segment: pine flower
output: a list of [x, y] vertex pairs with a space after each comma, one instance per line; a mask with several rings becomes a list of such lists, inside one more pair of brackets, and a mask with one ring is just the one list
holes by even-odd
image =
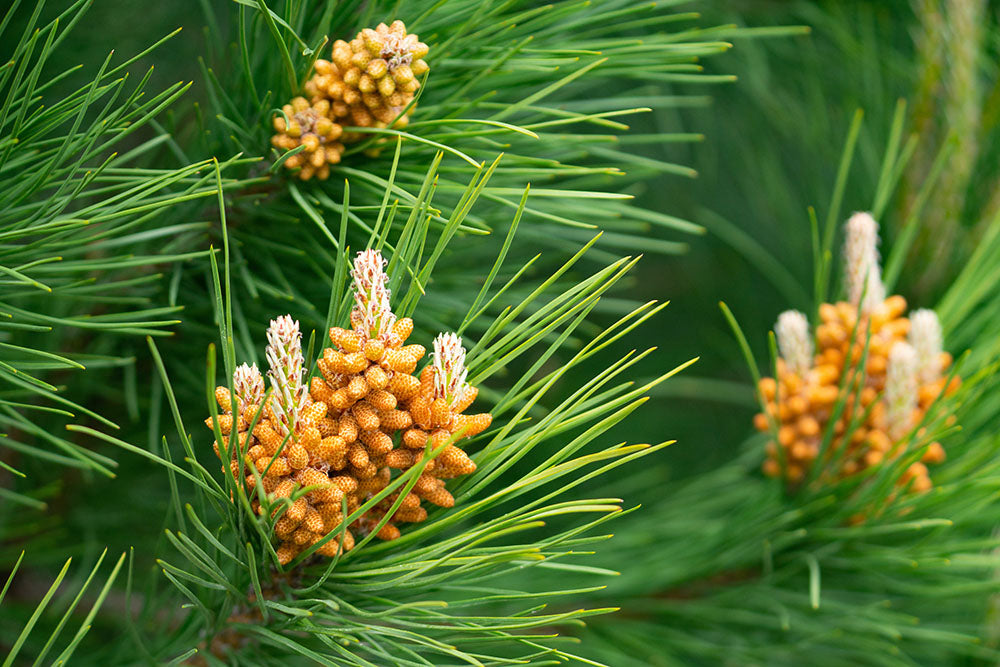
[[449, 407], [453, 405], [460, 394], [467, 389], [466, 377], [468, 372], [465, 366], [465, 356], [466, 352], [459, 337], [453, 333], [440, 333], [433, 342], [434, 394], [435, 399], [443, 398]]
[[329, 177], [329, 165], [339, 163], [344, 147], [339, 141], [343, 132], [342, 126], [333, 120], [332, 110], [330, 100], [318, 99], [311, 103], [303, 97], [296, 97], [282, 109], [289, 122], [279, 114], [273, 118], [273, 126], [278, 133], [273, 136], [271, 142], [275, 147], [287, 150], [305, 146], [302, 151], [287, 158], [284, 163], [284, 167], [290, 169], [300, 169], [297, 176], [303, 180], [308, 180], [315, 176], [322, 181]]
[[[407, 34], [404, 22], [397, 20], [389, 26], [381, 22], [375, 29], [364, 29], [351, 41], [338, 40], [333, 44], [332, 61], [318, 59], [315, 64], [315, 74], [306, 85], [306, 92], [314, 101], [322, 99], [331, 100], [334, 119], [359, 127], [388, 127], [395, 119], [395, 128], [405, 127], [413, 107], [397, 119], [401, 112], [410, 104], [419, 85], [418, 78], [428, 71], [429, 67], [424, 59], [429, 51], [428, 46], [420, 42], [417, 35]], [[363, 137], [360, 133], [346, 138], [353, 141]]]
[[300, 410], [304, 407], [306, 388], [302, 381], [303, 371], [303, 359], [301, 347], [301, 335], [298, 321], [293, 321], [289, 314], [272, 320], [267, 331], [268, 346], [266, 350], [266, 357], [270, 367], [269, 374], [273, 390], [270, 401], [270, 406], [276, 418], [277, 432], [284, 437], [293, 431], [298, 422]]
[[862, 313], [867, 314], [885, 300], [885, 289], [881, 279], [878, 249], [878, 224], [869, 213], [860, 212], [854, 214], [845, 225], [846, 235], [844, 250], [845, 279], [850, 304], [858, 305], [862, 300], [861, 309]]
[[[941, 371], [951, 365], [951, 356], [941, 350], [941, 329], [933, 311], [917, 310], [911, 321], [903, 316], [907, 302], [898, 294], [876, 301], [870, 297], [884, 294], [878, 275], [877, 226], [869, 214], [857, 213], [848, 222], [845, 249], [846, 280], [851, 301], [820, 304], [815, 355], [804, 316], [791, 310], [781, 314], [775, 328], [780, 350], [776, 378], [762, 378], [759, 389], [766, 402], [766, 412], [754, 416], [755, 428], [768, 433], [775, 426], [774, 441], [768, 443], [764, 472], [771, 476], [783, 475], [792, 486], [801, 482], [811, 467], [823, 464], [819, 479], [830, 480], [845, 477], [899, 456], [906, 448], [895, 446], [940, 396], [953, 394], [959, 384], [958, 377], [947, 383]], [[932, 487], [926, 464], [943, 462], [946, 453], [940, 443], [931, 442], [919, 460], [905, 469], [898, 482], [919, 493]], [[817, 461], [825, 437], [830, 437], [830, 460]], [[863, 292], [865, 305], [859, 315], [858, 302]], [[843, 407], [838, 414], [834, 408], [841, 400]]]
[[940, 377], [941, 371], [942, 339], [941, 325], [935, 312], [929, 309], [919, 309], [912, 312], [910, 316], [911, 327], [909, 335], [909, 341], [916, 353], [919, 380], [923, 384], [932, 383]]
[[375, 29], [363, 29], [352, 41], [335, 40], [331, 60], [317, 59], [314, 65], [314, 73], [304, 87], [305, 97], [297, 97], [282, 108], [289, 121], [279, 115], [272, 120], [277, 133], [272, 138], [272, 145], [288, 151], [304, 144], [306, 149], [284, 160], [284, 167], [298, 170], [299, 179], [308, 180], [315, 176], [322, 181], [329, 177], [330, 165], [339, 163], [344, 149], [343, 143], [361, 140], [365, 135], [359, 132], [343, 133], [343, 126], [387, 128], [391, 125], [396, 128], [406, 127], [414, 107], [411, 103], [420, 85], [418, 79], [430, 69], [425, 59], [430, 49], [416, 35], [407, 33], [404, 22], [397, 20], [389, 26], [381, 22]]
[[886, 418], [889, 435], [895, 439], [902, 437], [913, 425], [913, 416], [918, 404], [918, 364], [916, 350], [908, 343], [900, 341], [895, 343], [890, 350], [886, 375], [885, 398], [887, 406]]
[[808, 320], [800, 311], [790, 310], [780, 313], [775, 329], [779, 351], [790, 371], [803, 378], [812, 366], [813, 358], [813, 342], [810, 334]]
[[[784, 350], [778, 362], [778, 378], [762, 378], [760, 385], [771, 420], [763, 412], [755, 417], [755, 426], [762, 431], [770, 431], [772, 420], [778, 427], [776, 442], [769, 443], [764, 472], [774, 477], [782, 473], [776, 448], [784, 449], [784, 472], [789, 482], [795, 484], [803, 479], [807, 470], [815, 464], [825, 433], [832, 427], [834, 433], [831, 450], [845, 452], [837, 469], [824, 471], [821, 478], [829, 479], [851, 475], [894, 456], [893, 443], [900, 436], [890, 425], [897, 417], [891, 414], [888, 385], [889, 351], [905, 341], [911, 324], [902, 315], [907, 305], [901, 296], [891, 296], [875, 308], [872, 316], [857, 322], [857, 308], [846, 302], [820, 305], [820, 324], [816, 327], [818, 349], [806, 373], [793, 372]], [[925, 464], [944, 460], [944, 449], [936, 442], [930, 444], [919, 462], [913, 463], [900, 479], [900, 483], [913, 482], [911, 489], [918, 491], [930, 488], [931, 484]], [[921, 383], [912, 393], [919, 397], [910, 418], [911, 426], [942, 392], [951, 393], [958, 381], [946, 387], [941, 377], [930, 383]], [[842, 390], [847, 392], [843, 411], [836, 424], [831, 425], [833, 407], [842, 396]], [[951, 360], [945, 352], [939, 356], [940, 367], [947, 367]], [[850, 345], [851, 331], [856, 328], [863, 332]], [[867, 349], [867, 358], [863, 369], [859, 363]], [[849, 426], [853, 428], [850, 438], [843, 437]], [[884, 390], [886, 394], [881, 400], [878, 394]]]
[[[375, 534], [386, 541], [401, 536], [398, 524], [424, 521], [428, 515], [421, 502], [449, 508], [456, 502], [446, 487], [446, 480], [475, 471], [476, 465], [452, 440], [477, 434], [492, 423], [490, 414], [462, 415], [478, 394], [467, 382], [462, 341], [453, 334], [441, 334], [435, 342], [435, 360], [424, 368], [419, 379], [412, 375], [427, 350], [419, 344], [404, 344], [414, 329], [411, 318], [396, 319], [391, 310], [383, 257], [377, 250], [359, 252], [351, 272], [356, 301], [350, 330], [334, 326], [328, 334], [333, 347], [326, 348], [317, 363], [321, 375], [310, 379], [306, 395], [299, 325], [287, 315], [270, 322], [266, 354], [273, 393], [253, 430], [249, 431], [263, 392], [263, 379], [255, 366], [241, 365], [233, 376], [240, 414], [231, 415], [231, 397], [225, 386], [216, 389], [216, 399], [223, 413], [218, 420], [223, 436], [237, 429], [239, 448], [233, 448], [227, 470], [249, 490], [260, 483], [268, 500], [263, 504], [254, 495], [250, 507], [259, 514], [272, 513], [279, 562], [285, 564], [332, 533], [339, 534], [316, 549], [318, 555], [334, 556], [353, 547], [356, 534]], [[349, 525], [341, 541], [344, 502], [349, 515], [390, 485], [396, 472], [419, 465], [424, 467], [411, 492], [400, 500], [398, 493], [385, 497]], [[425, 460], [427, 442], [444, 446], [435, 459]], [[205, 425], [214, 429], [214, 421], [208, 418]], [[397, 499], [401, 505], [389, 516]], [[224, 458], [217, 443], [216, 454]]]
[[358, 321], [358, 327], [366, 338], [383, 340], [390, 335], [396, 322], [396, 317], [391, 311], [390, 292], [387, 287], [388, 277], [383, 268], [386, 262], [379, 251], [370, 249], [358, 253], [351, 272], [356, 305], [351, 315], [352, 323]]
[[[233, 375], [233, 385], [236, 401], [236, 412], [233, 413], [233, 396], [225, 386], [216, 387], [215, 397], [221, 413], [217, 418], [221, 433], [227, 438], [224, 446], [229, 452], [230, 470], [235, 478], [239, 468], [237, 457], [245, 455], [250, 437], [248, 430], [264, 394], [264, 381], [256, 364], [250, 365], [244, 363], [235, 369]], [[212, 445], [218, 457], [223, 458], [218, 442]], [[204, 421], [208, 428], [214, 429], [213, 418], [209, 418]], [[237, 434], [236, 446], [232, 446], [231, 434], [235, 430]]]

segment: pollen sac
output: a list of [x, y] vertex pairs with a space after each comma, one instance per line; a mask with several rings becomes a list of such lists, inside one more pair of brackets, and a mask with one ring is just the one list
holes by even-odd
[[284, 168], [296, 170], [300, 179], [307, 181], [314, 176], [322, 181], [330, 177], [330, 165], [339, 163], [344, 147], [340, 139], [345, 129], [334, 120], [329, 100], [316, 100], [312, 102], [303, 97], [297, 97], [281, 108], [285, 115], [275, 115], [273, 123], [276, 134], [271, 137], [271, 145], [285, 151], [304, 146], [301, 151], [285, 159]]
[[[407, 33], [405, 24], [398, 20], [389, 25], [381, 23], [373, 29], [368, 28], [361, 31], [351, 41], [339, 40], [334, 42], [330, 60], [319, 59], [315, 64], [315, 73], [306, 85], [306, 94], [313, 100], [330, 100], [335, 120], [346, 126], [383, 128], [391, 127], [399, 129], [405, 127], [414, 108], [411, 104], [420, 85], [420, 79], [430, 69], [425, 59], [429, 51], [428, 46], [420, 41], [417, 35]], [[345, 141], [357, 141], [365, 136], [360, 132], [352, 132], [345, 135]]]
[[857, 474], [883, 462], [892, 461], [912, 451], [911, 441], [923, 449], [921, 459], [909, 465], [897, 483], [918, 493], [932, 488], [927, 465], [941, 462], [946, 454], [939, 442], [927, 443], [920, 425], [932, 403], [955, 392], [959, 385], [957, 376], [949, 380], [944, 375], [953, 358], [941, 349], [940, 326], [931, 311], [918, 311], [905, 318], [906, 300], [897, 294], [884, 299], [879, 292], [875, 223], [867, 214], [855, 214], [848, 223], [848, 245], [845, 252], [848, 300], [820, 305], [814, 345], [804, 315], [793, 311], [782, 315], [776, 328], [780, 353], [776, 366], [777, 377], [763, 377], [758, 387], [767, 409], [754, 417], [755, 428], [773, 435], [766, 447], [765, 474], [774, 477], [783, 476], [791, 487], [799, 486], [812, 470], [817, 480], [830, 482]]
[[[276, 133], [271, 140], [276, 148], [286, 151], [305, 146], [302, 151], [285, 159], [284, 166], [292, 170], [303, 180], [329, 178], [330, 166], [340, 162], [345, 143], [357, 142], [370, 136], [362, 128], [405, 128], [415, 108], [414, 97], [420, 86], [420, 79], [430, 70], [426, 60], [429, 49], [415, 34], [408, 34], [404, 22], [397, 20], [388, 25], [381, 23], [373, 29], [367, 27], [349, 41], [339, 39], [334, 42], [330, 59], [317, 59], [312, 75], [305, 85], [302, 97], [297, 97], [283, 107], [284, 115], [274, 116], [273, 123]], [[344, 127], [359, 128], [345, 133]]]
[[284, 151], [288, 151], [303, 146], [301, 151], [286, 158], [283, 165], [286, 169], [297, 170], [297, 176], [302, 180], [309, 180], [314, 177], [323, 180], [329, 178], [330, 166], [340, 162], [344, 147], [342, 142], [343, 128], [334, 118], [331, 101], [323, 99], [315, 99], [311, 102], [303, 97], [297, 97], [282, 107], [283, 115], [276, 115], [273, 119], [274, 134], [271, 140], [273, 146]]
[[[352, 548], [358, 536], [391, 540], [401, 536], [400, 524], [425, 521], [429, 507], [452, 508], [456, 502], [445, 481], [476, 471], [476, 464], [457, 443], [487, 430], [493, 420], [489, 413], [464, 414], [479, 392], [468, 384], [464, 347], [456, 334], [442, 334], [433, 342], [433, 360], [415, 377], [416, 366], [427, 356], [425, 346], [407, 342], [414, 329], [411, 318], [397, 318], [392, 311], [384, 260], [378, 250], [366, 250], [357, 255], [352, 272], [355, 305], [349, 329], [334, 327], [329, 331], [330, 344], [317, 361], [318, 375], [304, 378], [298, 323], [286, 316], [275, 319], [268, 330], [267, 354], [272, 388], [265, 401], [262, 377], [256, 367], [240, 366], [234, 379], [237, 414], [232, 414], [233, 397], [225, 386], [215, 390], [221, 413], [216, 420], [230, 454], [226, 471], [251, 494], [253, 508], [272, 528], [279, 562], [284, 566], [315, 545], [313, 553], [329, 557]], [[399, 475], [415, 466], [422, 466], [410, 493], [385, 492]], [[372, 506], [344, 529], [344, 507], [349, 515], [372, 500]], [[257, 485], [261, 483], [266, 501], [258, 501]], [[216, 444], [216, 454], [225, 459], [224, 451]], [[205, 424], [214, 429], [211, 417]]]
[[[879, 264], [878, 224], [869, 213], [854, 213], [844, 226], [843, 270], [846, 301], [821, 304], [815, 334], [815, 350], [805, 315], [794, 310], [782, 313], [775, 328], [778, 341], [777, 377], [763, 377], [758, 388], [766, 410], [754, 416], [754, 427], [771, 435], [763, 472], [772, 477], [783, 476], [790, 487], [799, 486], [810, 472], [821, 483], [849, 477], [922, 448], [921, 459], [910, 464], [896, 482], [901, 486], [919, 493], [932, 487], [927, 465], [944, 461], [944, 449], [939, 442], [927, 443], [926, 430], [921, 424], [928, 410], [940, 398], [952, 395], [959, 387], [959, 377], [944, 377], [953, 358], [942, 350], [941, 326], [932, 310], [918, 310], [905, 318], [906, 300], [898, 295], [886, 297]], [[946, 416], [946, 423], [954, 422], [954, 416]]]

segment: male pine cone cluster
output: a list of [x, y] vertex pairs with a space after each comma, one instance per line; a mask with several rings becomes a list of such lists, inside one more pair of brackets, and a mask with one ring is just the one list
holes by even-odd
[[[328, 332], [333, 346], [325, 349], [317, 365], [321, 374], [304, 383], [299, 326], [288, 315], [271, 322], [267, 355], [273, 392], [264, 402], [264, 379], [254, 366], [241, 365], [233, 376], [237, 416], [231, 411], [233, 398], [224, 386], [215, 391], [222, 414], [218, 418], [222, 434], [238, 433], [228, 469], [239, 481], [242, 461], [243, 480], [254, 499], [258, 473], [275, 522], [274, 532], [280, 542], [276, 554], [282, 564], [334, 533], [316, 552], [328, 556], [352, 549], [356, 533], [366, 535], [376, 530], [378, 538], [390, 540], [401, 535], [397, 523], [424, 521], [428, 514], [420, 501], [451, 508], [455, 500], [445, 486], [446, 480], [473, 472], [477, 467], [456, 442], [484, 431], [493, 421], [490, 414], [463, 415], [478, 394], [466, 381], [465, 352], [456, 334], [441, 334], [434, 342], [433, 359], [416, 378], [413, 374], [426, 349], [422, 345], [405, 344], [414, 327], [411, 318], [397, 319], [391, 311], [382, 256], [375, 250], [360, 252], [352, 268], [356, 304], [351, 314], [351, 329], [334, 327]], [[393, 471], [404, 471], [423, 462], [424, 466], [414, 485], [391, 515], [387, 517], [400, 493], [391, 493], [350, 524], [339, 544], [344, 505], [349, 515], [382, 491], [393, 481]], [[428, 442], [434, 451], [443, 447], [435, 458], [425, 461]], [[255, 498], [252, 505], [259, 514], [269, 511]], [[249, 429], [259, 411], [258, 424]]]
[[[880, 276], [877, 223], [866, 213], [857, 213], [847, 222], [844, 254], [848, 301], [821, 305], [815, 334], [816, 352], [807, 319], [797, 311], [782, 312], [775, 329], [779, 345], [776, 378], [762, 378], [759, 387], [768, 411], [755, 415], [755, 428], [766, 432], [776, 428], [776, 441], [768, 443], [764, 472], [770, 476], [784, 475], [789, 484], [799, 484], [819, 457], [825, 435], [832, 427], [832, 437], [821, 465], [820, 479], [842, 478], [903, 455], [907, 450], [907, 436], [923, 419], [927, 410], [940, 396], [952, 394], [959, 384], [955, 377], [949, 385], [943, 373], [951, 365], [951, 356], [942, 350], [941, 327], [933, 311], [920, 309], [905, 317], [906, 300], [897, 294], [886, 298]], [[920, 492], [932, 487], [926, 464], [941, 462], [946, 455], [940, 443], [932, 442], [924, 449], [920, 460], [910, 464], [898, 482]], [[843, 399], [843, 410], [832, 424], [837, 404]], [[918, 440], [924, 436], [922, 428], [917, 433]]]
[[321, 180], [328, 178], [331, 164], [339, 163], [345, 142], [359, 141], [365, 134], [358, 132], [343, 133], [343, 126], [387, 128], [404, 128], [414, 107], [407, 108], [420, 85], [417, 79], [430, 69], [425, 59], [429, 49], [416, 35], [408, 34], [402, 21], [396, 20], [388, 27], [382, 22], [374, 29], [364, 29], [351, 41], [338, 40], [333, 44], [332, 60], [317, 59], [314, 66], [314, 74], [305, 85], [305, 96], [296, 98], [283, 107], [284, 117], [278, 114], [272, 122], [277, 133], [271, 139], [275, 147], [288, 151], [304, 144], [304, 149], [284, 162], [285, 168], [298, 169], [299, 179], [308, 180], [315, 176]]

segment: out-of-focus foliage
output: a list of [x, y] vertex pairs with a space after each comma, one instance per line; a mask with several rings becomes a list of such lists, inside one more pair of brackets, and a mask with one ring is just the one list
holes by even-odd
[[[703, 115], [690, 117], [690, 129], [713, 128], [713, 139], [695, 154], [693, 163], [707, 178], [696, 183], [686, 215], [710, 229], [705, 242], [672, 263], [670, 275], [684, 285], [674, 306], [696, 329], [675, 334], [686, 345], [694, 336], [714, 350], [702, 358], [697, 372], [715, 376], [711, 381], [689, 378], [694, 409], [677, 421], [681, 437], [673, 453], [694, 452], [687, 467], [664, 465], [635, 479], [634, 489], [646, 489], [646, 516], [634, 515], [606, 552], [606, 563], [623, 573], [606, 595], [628, 611], [591, 624], [581, 638], [595, 650], [590, 656], [611, 660], [624, 646], [634, 664], [953, 664], [974, 658], [995, 661], [995, 497], [995, 373], [999, 305], [989, 285], [1000, 270], [996, 208], [989, 201], [1000, 180], [997, 163], [984, 155], [997, 131], [989, 98], [996, 90], [996, 8], [982, 8], [976, 57], [954, 53], [963, 13], [981, 3], [821, 3], [726, 3], [724, 15], [759, 28], [790, 21], [811, 26], [811, 35], [788, 39], [740, 41], [722, 64], [738, 75], [740, 85], [718, 91], [719, 103]], [[739, 349], [723, 316], [705, 314], [707, 303], [724, 300], [734, 312], [760, 365], [769, 364], [767, 333], [781, 310], [814, 309], [810, 206], [821, 223], [835, 210], [838, 221], [854, 210], [873, 210], [881, 223], [889, 279], [913, 306], [934, 306], [942, 319], [947, 348], [957, 355], [969, 350], [962, 367], [973, 383], [957, 414], [962, 430], [947, 437], [949, 461], [931, 473], [936, 489], [905, 501], [902, 513], [852, 528], [844, 525], [845, 495], [836, 489], [813, 496], [788, 496], [759, 472], [764, 442], [759, 436], [745, 441], [755, 404]], [[919, 85], [929, 74], [918, 53], [929, 38], [945, 53], [933, 95]], [[726, 418], [704, 428], [704, 395], [726, 402]], [[978, 129], [961, 137], [950, 134], [954, 109], [964, 109]], [[928, 5], [951, 27], [925, 35]], [[735, 461], [706, 472], [705, 460], [722, 449]], [[967, 177], [951, 172], [957, 154], [977, 165]], [[960, 93], [953, 82], [963, 79], [980, 93]], [[850, 168], [845, 169], [844, 144], [852, 145]], [[663, 487], [663, 479], [688, 478]], [[732, 378], [742, 390], [719, 381]], [[890, 151], [901, 159], [884, 161]]]

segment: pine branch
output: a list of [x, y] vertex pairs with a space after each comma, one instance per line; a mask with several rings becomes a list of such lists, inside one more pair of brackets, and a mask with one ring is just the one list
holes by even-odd
[[[623, 576], [591, 603], [598, 604], [605, 595], [629, 611], [624, 614], [595, 621], [579, 634], [595, 659], [611, 660], [625, 649], [629, 656], [617, 664], [736, 661], [775, 664], [909, 664], [911, 660], [950, 663], [958, 654], [969, 659], [997, 660], [997, 648], [984, 617], [995, 596], [997, 559], [992, 507], [996, 476], [994, 419], [997, 348], [994, 335], [986, 331], [997, 311], [992, 297], [972, 286], [997, 270], [996, 236], [1000, 223], [995, 221], [937, 309], [951, 349], [971, 348], [959, 361], [963, 384], [961, 395], [939, 401], [934, 415], [902, 437], [897, 450], [908, 454], [886, 459], [865, 474], [833, 479], [821, 472], [793, 494], [756, 474], [768, 436], [747, 439], [740, 458], [721, 468], [658, 490], [672, 499], [642, 516], [629, 517], [619, 528], [620, 537], [601, 549], [603, 563], [631, 562]], [[899, 486], [909, 466], [939, 437], [947, 444], [948, 460], [932, 469], [933, 490], [920, 494]], [[875, 201], [888, 201], [895, 186], [888, 175], [900, 172], [899, 142], [890, 140]], [[634, 490], [669, 476], [665, 470], [654, 469], [632, 479]], [[907, 245], [888, 252], [888, 264], [901, 268]], [[652, 646], [647, 639], [654, 628], [665, 638]], [[743, 352], [756, 368], [750, 345], [742, 339]], [[820, 453], [816, 466], [838, 462]], [[905, 106], [900, 105], [896, 117], [900, 123]], [[850, 439], [851, 427], [837, 438]], [[954, 418], [962, 430], [947, 426]]]
[[[571, 253], [598, 230], [605, 230], [593, 260], [606, 262], [620, 252], [683, 252], [683, 243], [649, 238], [663, 233], [701, 233], [699, 225], [634, 206], [626, 189], [658, 173], [694, 174], [634, 145], [662, 146], [701, 140], [700, 134], [641, 134], [631, 143], [623, 119], [651, 108], [707, 102], [707, 97], [663, 96], [664, 81], [674, 70], [699, 73], [698, 59], [727, 49], [714, 30], [680, 29], [694, 16], [625, 0], [539, 9], [528, 3], [412, 2], [394, 9], [430, 46], [431, 73], [418, 92], [418, 107], [404, 133], [378, 132], [347, 150], [328, 181], [292, 186], [279, 162], [291, 156], [271, 148], [267, 207], [259, 206], [260, 196], [234, 200], [235, 289], [262, 302], [264, 312], [248, 301], [245, 325], [237, 320], [237, 331], [262, 322], [275, 299], [294, 299], [305, 308], [324, 300], [322, 281], [336, 264], [338, 218], [346, 214], [350, 224], [347, 242], [357, 247], [372, 231], [359, 216], [345, 213], [344, 181], [351, 183], [351, 208], [359, 213], [394, 203], [386, 229], [397, 229], [423, 205], [437, 226], [446, 227], [469, 195], [466, 184], [502, 151], [504, 158], [492, 168], [490, 183], [474, 195], [483, 201], [454, 230], [470, 242], [447, 274], [472, 273], [484, 258], [470, 255], [475, 234], [508, 232], [506, 222], [519, 210], [521, 237], [561, 253]], [[289, 65], [297, 82], [305, 81], [316, 58], [328, 58], [329, 42], [354, 35], [361, 27], [396, 16], [374, 16], [375, 6], [324, 2], [269, 6], [268, 21], [258, 3], [243, 3], [231, 27], [238, 54], [204, 69], [212, 102], [224, 127], [208, 135], [203, 150], [212, 154], [263, 155], [268, 144], [274, 110], [301, 90], [287, 82]], [[277, 248], [268, 237], [249, 230], [279, 224], [303, 241], [294, 248]], [[300, 316], [317, 326], [325, 320], [322, 310]], [[425, 180], [427, 163], [439, 164], [431, 184]], [[519, 203], [528, 178], [534, 183], [527, 201]]]
[[[580, 486], [667, 445], [606, 445], [606, 433], [645, 400], [641, 396], [676, 370], [636, 388], [615, 379], [636, 360], [627, 355], [535, 420], [525, 418], [566, 374], [649, 316], [649, 306], [641, 307], [567, 357], [556, 371], [541, 372], [546, 359], [561, 353], [570, 335], [580, 326], [601, 294], [621, 279], [634, 262], [621, 260], [567, 289], [558, 288], [555, 281], [564, 266], [513, 308], [502, 308], [469, 353], [469, 378], [480, 383], [542, 342], [546, 348], [522, 380], [498, 395], [495, 427], [470, 440], [477, 471], [453, 488], [457, 504], [450, 512], [439, 511], [391, 542], [361, 544], [336, 558], [286, 571], [269, 542], [274, 519], [248, 511], [254, 496], [227, 481], [220, 483], [203, 438], [190, 439], [179, 412], [175, 414], [187, 460], [182, 466], [92, 429], [77, 429], [161, 464], [177, 479], [171, 504], [186, 507], [177, 530], [166, 531], [171, 553], [156, 561], [179, 595], [188, 599], [194, 610], [155, 652], [161, 661], [180, 654], [202, 637], [199, 654], [208, 662], [247, 651], [264, 661], [294, 654], [327, 664], [368, 664], [394, 660], [406, 665], [453, 660], [474, 664], [503, 664], [516, 655], [527, 664], [547, 664], [553, 658], [572, 658], [548, 632], [610, 610], [602, 607], [543, 615], [535, 599], [577, 594], [573, 587], [545, 592], [495, 582], [529, 570], [588, 573], [572, 562], [580, 547], [600, 538], [592, 531], [622, 513], [620, 499], [579, 497]], [[408, 311], [420, 317], [420, 295], [411, 288], [432, 274], [434, 248], [452, 239], [446, 230], [434, 234], [429, 217], [420, 217], [403, 234], [414, 240], [404, 247], [429, 249], [429, 261], [404, 251], [395, 267], [397, 291]], [[223, 262], [213, 276], [224, 360], [240, 358], [233, 340], [227, 267]], [[401, 475], [356, 514], [407, 483], [412, 475]], [[334, 324], [344, 323], [350, 296], [345, 294], [340, 305], [333, 301]], [[212, 351], [206, 388], [211, 402], [217, 373]], [[470, 301], [466, 321], [475, 321], [479, 301], [491, 302], [488, 289], [482, 299]], [[159, 365], [170, 405], [178, 404], [164, 366]], [[108, 659], [120, 659], [129, 649], [107, 648]], [[146, 601], [154, 610], [174, 597]], [[225, 452], [227, 438], [217, 431], [216, 444]], [[378, 248], [377, 230], [369, 243]], [[495, 266], [503, 272], [503, 253]]]

